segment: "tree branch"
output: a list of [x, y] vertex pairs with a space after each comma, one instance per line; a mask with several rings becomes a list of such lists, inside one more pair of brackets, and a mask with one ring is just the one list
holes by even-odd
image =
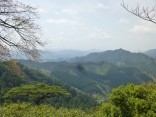
[[127, 6], [124, 1], [121, 3], [121, 5], [122, 7], [129, 12], [138, 17], [142, 19], [153, 23], [156, 24], [156, 6], [154, 6], [154, 7], [150, 9], [147, 7], [142, 7], [142, 8], [141, 10], [140, 5], [137, 5], [135, 9], [132, 8], [130, 9], [127, 3]]

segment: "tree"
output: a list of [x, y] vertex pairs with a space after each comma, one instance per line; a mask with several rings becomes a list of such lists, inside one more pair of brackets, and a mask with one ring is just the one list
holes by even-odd
[[49, 98], [60, 96], [65, 96], [69, 97], [70, 95], [67, 91], [57, 86], [49, 86], [45, 84], [41, 83], [37, 83], [39, 84], [30, 85], [26, 85], [18, 87], [13, 88], [8, 91], [3, 97], [5, 99], [17, 100], [20, 99], [27, 99], [31, 101], [33, 101], [37, 104], [40, 104], [42, 100]]
[[39, 57], [39, 50], [38, 52], [37, 47], [38, 45], [42, 46], [44, 45], [42, 41], [41, 41], [39, 37], [40, 35], [40, 30], [39, 26], [35, 23], [35, 19], [38, 18], [37, 13], [37, 9], [32, 7], [28, 5], [23, 4], [19, 2], [16, 2], [12, 0], [1, 0], [0, 3], [0, 51], [1, 49], [0, 56], [0, 60], [6, 60], [9, 56], [10, 58], [10, 49], [14, 48], [15, 49], [22, 52], [28, 57], [31, 59], [33, 59], [37, 60]]
[[5, 60], [9, 58], [10, 58], [10, 54], [8, 48], [0, 44], [0, 51], [1, 49], [0, 54], [0, 60]]
[[129, 8], [128, 4], [126, 5], [124, 1], [123, 1], [121, 5], [121, 6], [129, 12], [142, 19], [153, 23], [156, 24], [156, 4], [154, 7], [150, 8], [147, 6], [148, 7], [143, 7], [141, 8], [139, 4], [135, 7], [137, 8], [132, 9], [134, 8]]
[[120, 108], [116, 107], [116, 106], [110, 103], [105, 103], [101, 105], [96, 113], [96, 116], [99, 117], [122, 117], [121, 114]]
[[99, 114], [103, 112], [103, 115], [108, 115], [106, 116], [114, 117], [115, 115], [119, 117], [155, 117], [156, 115], [156, 94], [156, 84], [152, 83], [146, 83], [148, 84], [139, 85], [129, 84], [126, 86], [121, 86], [118, 88], [113, 89], [113, 90], [109, 97], [109, 101], [108, 103], [104, 103], [100, 108], [98, 113], [96, 114]]

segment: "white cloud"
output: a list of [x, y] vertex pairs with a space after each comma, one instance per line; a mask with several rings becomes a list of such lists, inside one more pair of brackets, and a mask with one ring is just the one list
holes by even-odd
[[75, 15], [79, 13], [78, 9], [72, 8], [66, 8], [68, 9], [64, 9], [60, 12], [71, 15]]
[[47, 13], [47, 10], [43, 8], [39, 8], [36, 10], [40, 13]]
[[150, 31], [150, 29], [148, 27], [144, 26], [134, 25], [132, 29], [130, 29], [131, 32], [138, 33], [149, 33]]
[[73, 27], [73, 25], [76, 26], [74, 25], [79, 26], [80, 26], [84, 27], [86, 24], [80, 21], [71, 19], [65, 19], [61, 18], [63, 19], [48, 19], [47, 22], [51, 24], [53, 24], [60, 25], [61, 23], [61, 25], [64, 24], [72, 25]]
[[65, 33], [65, 31], [64, 33], [63, 31], [58, 34], [61, 35], [61, 36], [66, 34]]
[[80, 13], [82, 8], [78, 8], [78, 6], [75, 6], [75, 7], [61, 8], [57, 9], [55, 12], [55, 14], [60, 16], [65, 15], [70, 15], [77, 16], [79, 13], [79, 11]]
[[101, 9], [109, 9], [110, 7], [102, 3], [96, 3], [96, 8]]
[[122, 18], [117, 22], [122, 23], [129, 23], [129, 20], [125, 19], [126, 18]]
[[110, 35], [109, 34], [102, 31], [98, 29], [95, 29], [95, 31], [89, 34], [88, 37], [88, 38], [95, 39], [103, 39], [110, 38]]
[[98, 3], [93, 4], [89, 9], [89, 12], [96, 13], [97, 13], [101, 10], [104, 11], [102, 10], [106, 10], [110, 9], [110, 6], [106, 5], [103, 3], [98, 2]]
[[66, 19], [48, 19], [47, 22], [51, 24], [65, 24], [70, 23], [70, 21]]
[[57, 11], [53, 12], [55, 13], [55, 15], [61, 16], [62, 15], [61, 12]]
[[143, 25], [143, 22], [141, 22], [141, 25], [134, 25], [132, 29], [130, 29], [130, 32], [136, 33], [147, 34], [155, 34], [156, 32], [155, 26], [152, 25], [154, 24], [150, 24], [146, 22], [145, 24], [145, 21]]

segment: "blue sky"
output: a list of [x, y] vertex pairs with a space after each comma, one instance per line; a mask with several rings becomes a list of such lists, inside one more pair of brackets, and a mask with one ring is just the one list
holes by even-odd
[[[121, 6], [121, 0], [20, 0], [21, 2], [38, 8], [39, 11], [40, 19], [37, 21], [42, 29], [43, 35], [42, 40], [47, 42], [46, 49], [65, 49], [88, 50], [93, 50], [91, 49], [101, 50], [116, 49], [121, 48], [132, 51], [147, 51], [145, 50], [156, 48], [156, 25], [140, 19], [131, 14], [124, 10]], [[125, 2], [129, 4], [129, 6], [135, 7], [138, 2], [142, 5], [151, 6], [156, 2], [153, 0], [148, 1], [146, 0], [125, 0]]]

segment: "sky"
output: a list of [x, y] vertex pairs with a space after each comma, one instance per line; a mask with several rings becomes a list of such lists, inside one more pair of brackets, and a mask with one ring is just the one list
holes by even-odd
[[[122, 48], [131, 51], [143, 52], [147, 50], [156, 48], [156, 24], [151, 23], [143, 20], [129, 13], [123, 8], [121, 6], [122, 0], [17, 0], [23, 3], [28, 4], [34, 7], [38, 8], [40, 18], [36, 21], [40, 26], [42, 30], [42, 34], [41, 39], [46, 42], [44, 49], [60, 49], [87, 50], [112, 50]], [[130, 8], [134, 8], [138, 3], [141, 6], [147, 6], [151, 7], [156, 4], [155, 0], [125, 0], [125, 3], [129, 5]]]

